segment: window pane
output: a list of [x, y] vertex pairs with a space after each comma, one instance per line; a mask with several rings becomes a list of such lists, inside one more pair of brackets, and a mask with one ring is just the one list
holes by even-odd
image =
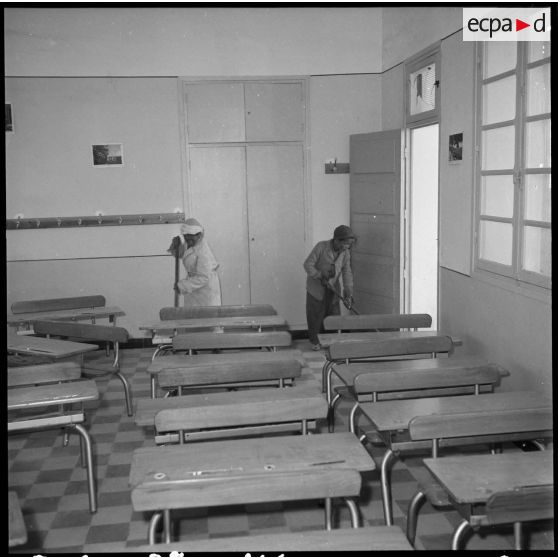
[[483, 78], [485, 79], [512, 69], [516, 68], [517, 52], [517, 43], [513, 42], [496, 42], [484, 43], [484, 59]]
[[543, 174], [545, 175], [525, 175], [525, 210], [524, 208], [525, 219], [550, 222], [551, 220], [551, 175]]
[[410, 74], [409, 78], [410, 82], [409, 87], [409, 109], [411, 115], [435, 109], [435, 95], [436, 91], [435, 80], [435, 63], [432, 63]]
[[512, 224], [495, 222], [480, 220], [480, 230], [479, 257], [483, 259], [510, 266], [512, 262]]
[[481, 194], [481, 208], [480, 206], [481, 215], [485, 215], [512, 218], [513, 214], [514, 188], [513, 175], [507, 175], [505, 176], [486, 176], [482, 177]]
[[527, 97], [526, 110], [527, 116], [530, 116], [550, 112], [550, 64], [546, 64], [533, 68], [527, 71], [526, 84], [526, 93]]
[[516, 75], [490, 83], [483, 86], [483, 115], [482, 124], [490, 124], [515, 119], [516, 91]]
[[545, 58], [550, 57], [551, 51], [551, 45], [550, 41], [534, 41], [532, 42], [528, 42], [528, 62], [533, 62]]
[[515, 129], [512, 125], [504, 127], [483, 131], [481, 140], [482, 148], [482, 169], [487, 170], [510, 169], [514, 169]]
[[525, 164], [527, 168], [545, 168], [551, 166], [551, 134], [550, 119], [545, 119], [539, 121], [527, 122], [525, 126]]
[[545, 229], [537, 227], [524, 227], [523, 264], [523, 269], [551, 277], [551, 233], [550, 229]]

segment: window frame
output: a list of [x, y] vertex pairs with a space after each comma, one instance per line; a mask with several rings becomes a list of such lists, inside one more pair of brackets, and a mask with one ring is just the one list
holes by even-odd
[[[440, 44], [432, 46], [406, 61], [404, 74], [405, 78], [405, 97], [404, 101], [405, 107], [405, 119], [406, 125], [421, 123], [421, 125], [425, 125], [429, 123], [439, 123], [440, 105], [441, 100], [440, 95], [440, 85], [441, 67]], [[411, 115], [409, 102], [410, 94], [410, 74], [429, 64], [435, 64], [435, 108], [430, 110]]]
[[[527, 70], [550, 63], [550, 56], [528, 63], [527, 58], [527, 43], [518, 42], [516, 67], [483, 79], [483, 68], [484, 44], [479, 42], [476, 46], [476, 71], [475, 149], [474, 190], [475, 196], [473, 253], [474, 271], [484, 273], [528, 287], [533, 286], [551, 290], [552, 277], [523, 269], [524, 251], [524, 230], [526, 226], [533, 226], [543, 230], [551, 230], [551, 221], [538, 221], [525, 218], [525, 177], [529, 175], [551, 175], [551, 167], [529, 168], [525, 167], [525, 128], [527, 123], [548, 120], [552, 117], [550, 112], [527, 117], [526, 110], [526, 78]], [[506, 78], [515, 75], [516, 83], [515, 115], [513, 119], [482, 125], [483, 107], [483, 86]], [[482, 135], [484, 131], [502, 128], [514, 125], [514, 167], [508, 169], [482, 170]], [[483, 180], [484, 176], [511, 176], [513, 183], [513, 211], [511, 217], [484, 215], [481, 211]], [[480, 257], [481, 222], [497, 222], [510, 224], [512, 228], [511, 264], [507, 265]]]

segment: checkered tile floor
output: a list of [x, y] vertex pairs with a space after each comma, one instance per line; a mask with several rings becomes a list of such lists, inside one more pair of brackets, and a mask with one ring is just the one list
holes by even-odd
[[[98, 512], [89, 514], [85, 469], [80, 466], [78, 435], [72, 435], [68, 446], [64, 448], [60, 431], [45, 431], [8, 436], [8, 485], [18, 493], [28, 533], [28, 542], [24, 545], [10, 549], [10, 554], [91, 554], [110, 555], [134, 552], [134, 548], [147, 542], [148, 514], [134, 512], [131, 506], [128, 479], [132, 453], [136, 448], [154, 445], [152, 431], [140, 428], [125, 413], [122, 385], [116, 377], [97, 379], [101, 399], [88, 407], [89, 432], [92, 436], [98, 498]], [[323, 529], [323, 509], [311, 502], [195, 509], [173, 514], [176, 530], [177, 550], [187, 553], [187, 541], [191, 539], [317, 529]], [[447, 551], [450, 547], [451, 534], [461, 517], [454, 511], [438, 511], [426, 503], [420, 511], [416, 550]], [[417, 486], [413, 473], [421, 464], [421, 458], [417, 456], [397, 461], [392, 472], [392, 485], [394, 522], [404, 528], [407, 505]], [[134, 399], [150, 396], [149, 378], [146, 372], [152, 353], [152, 349], [129, 349], [122, 351], [122, 370], [132, 385]], [[360, 504], [364, 524], [383, 525], [379, 471], [364, 475]], [[513, 549], [512, 529], [491, 529], [472, 536], [467, 542], [467, 550], [508, 551]], [[530, 549], [548, 551], [554, 548], [553, 525], [549, 522], [530, 529]], [[311, 351], [307, 340], [294, 342], [303, 350], [309, 364], [320, 380], [323, 353]], [[346, 429], [348, 404], [340, 403], [336, 430]], [[368, 446], [371, 455], [379, 467], [383, 451], [382, 446]], [[338, 517], [339, 525], [349, 526], [349, 515], [346, 509], [341, 509]]]

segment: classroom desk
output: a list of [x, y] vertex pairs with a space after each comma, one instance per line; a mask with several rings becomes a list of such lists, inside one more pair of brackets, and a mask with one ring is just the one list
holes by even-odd
[[[361, 332], [357, 331], [353, 332], [331, 333], [326, 333], [318, 334], [318, 338], [323, 348], [326, 348], [335, 343], [339, 343], [359, 341], [373, 341], [389, 339], [418, 338], [445, 335], [445, 333], [435, 330], [427, 331], [405, 331], [383, 332], [367, 331]], [[452, 340], [454, 346], [462, 346], [462, 341], [454, 336], [449, 336]]]
[[7, 338], [7, 349], [8, 353], [32, 355], [45, 357], [56, 361], [79, 356], [82, 363], [84, 353], [94, 351], [100, 349], [97, 345], [86, 343], [81, 343], [58, 339], [37, 337], [33, 336], [8, 333]]
[[553, 457], [551, 451], [522, 452], [518, 451], [493, 455], [486, 454], [424, 459], [424, 465], [444, 488], [453, 504], [466, 521], [457, 527], [453, 537], [452, 549], [459, 547], [459, 539], [464, 527], [468, 524], [473, 527], [482, 525], [484, 520], [483, 508], [490, 496], [495, 493], [527, 486], [553, 485]]
[[110, 322], [115, 325], [117, 316], [124, 316], [125, 312], [120, 308], [116, 306], [105, 307], [85, 308], [38, 312], [32, 312], [17, 314], [7, 314], [7, 324], [18, 329], [32, 329], [32, 321], [45, 320], [76, 321], [91, 321], [93, 324], [98, 319], [108, 318]]
[[211, 317], [156, 321], [139, 326], [140, 330], [151, 331], [152, 336], [163, 333], [171, 332], [176, 335], [179, 332], [186, 332], [190, 330], [221, 328], [235, 329], [238, 328], [252, 328], [260, 332], [263, 328], [287, 326], [285, 319], [277, 315], [269, 315], [267, 316], [243, 316]]
[[[508, 392], [413, 399], [384, 401], [368, 403], [359, 403], [360, 411], [373, 425], [387, 447], [382, 460], [381, 469], [381, 478], [382, 494], [386, 524], [392, 525], [391, 500], [389, 478], [389, 471], [394, 459], [401, 451], [416, 450], [427, 450], [432, 447], [430, 441], [412, 441], [409, 437], [409, 423], [416, 416], [458, 413], [473, 413], [479, 411], [544, 408], [552, 405], [551, 399], [541, 392], [529, 391], [521, 392]], [[458, 439], [441, 440], [439, 447], [458, 446], [463, 443]], [[502, 441], [502, 437], [495, 436], [493, 440], [482, 440], [486, 443]], [[508, 435], [504, 439], [511, 439]]]

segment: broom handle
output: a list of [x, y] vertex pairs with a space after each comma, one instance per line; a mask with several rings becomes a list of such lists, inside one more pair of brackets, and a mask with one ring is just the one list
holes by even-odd
[[179, 274], [180, 270], [179, 265], [179, 258], [177, 254], [175, 257], [175, 272], [174, 293], [174, 307], [178, 308], [179, 306], [179, 291], [177, 285], [178, 280], [179, 282]]

